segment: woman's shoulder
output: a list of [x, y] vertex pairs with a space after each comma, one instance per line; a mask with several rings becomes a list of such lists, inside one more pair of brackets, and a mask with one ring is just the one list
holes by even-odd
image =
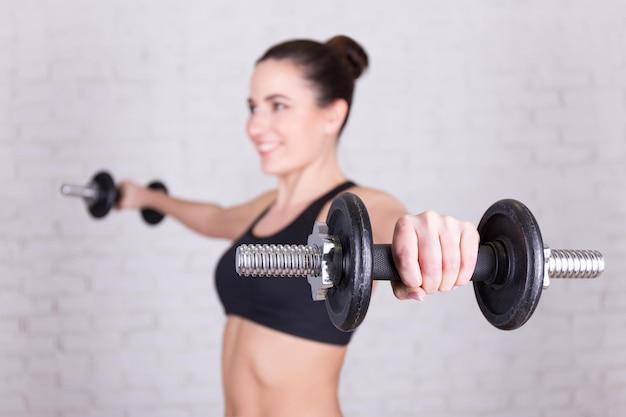
[[347, 190], [361, 198], [367, 210], [372, 226], [375, 243], [390, 243], [392, 238], [393, 229], [397, 220], [408, 213], [403, 203], [398, 199], [388, 192], [370, 187], [357, 186]]
[[346, 191], [353, 193], [359, 197], [369, 209], [375, 209], [383, 207], [386, 209], [405, 211], [404, 205], [394, 196], [390, 193], [386, 191], [370, 187], [360, 185], [356, 185]]

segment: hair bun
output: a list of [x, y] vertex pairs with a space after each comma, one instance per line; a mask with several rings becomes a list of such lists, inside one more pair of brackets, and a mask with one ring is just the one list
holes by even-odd
[[342, 35], [337, 35], [328, 40], [326, 44], [338, 52], [341, 57], [342, 57], [354, 79], [358, 79], [363, 72], [368, 68], [368, 56], [364, 49], [358, 43], [348, 36]]

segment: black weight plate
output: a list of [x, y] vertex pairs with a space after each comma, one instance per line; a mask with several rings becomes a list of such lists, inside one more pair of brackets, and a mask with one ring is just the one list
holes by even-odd
[[334, 326], [343, 331], [351, 331], [357, 328], [364, 319], [369, 306], [372, 287], [372, 260], [373, 244], [370, 220], [363, 202], [355, 195], [351, 193], [345, 193], [333, 200], [326, 221], [329, 235], [335, 236], [340, 239], [342, 255], [342, 272], [341, 277], [332, 277], [335, 281], [334, 286], [328, 290], [326, 298], [326, 305], [329, 316]]
[[498, 241], [504, 246], [508, 259], [508, 265], [500, 266], [509, 269], [504, 271], [506, 278], [498, 282], [490, 283], [473, 281], [474, 289], [480, 309], [487, 320], [496, 327], [503, 330], [512, 330], [520, 327], [531, 317], [538, 303], [543, 287], [544, 263], [544, 247], [538, 224], [528, 208], [517, 200], [508, 199], [495, 202], [484, 214], [478, 226], [481, 244]]
[[[157, 224], [163, 220], [164, 216], [163, 214], [157, 211], [150, 209], [141, 209], [141, 215], [145, 222], [151, 225]], [[161, 191], [167, 195], [168, 191], [165, 185], [157, 181], [149, 183], [148, 188]]]
[[96, 218], [101, 218], [108, 214], [110, 210], [116, 202], [118, 198], [118, 193], [113, 179], [111, 175], [104, 171], [96, 173], [92, 179], [90, 184], [95, 184], [98, 190], [98, 194], [96, 198], [88, 204], [88, 209], [91, 215]]

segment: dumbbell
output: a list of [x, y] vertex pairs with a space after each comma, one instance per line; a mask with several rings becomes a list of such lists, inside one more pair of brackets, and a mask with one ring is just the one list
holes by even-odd
[[[87, 185], [83, 186], [67, 184], [61, 185], [61, 193], [66, 196], [79, 197], [85, 201], [89, 213], [95, 218], [101, 218], [107, 215], [111, 209], [120, 199], [120, 190], [115, 184], [112, 176], [107, 171], [100, 171], [93, 176]], [[164, 217], [163, 213], [150, 209], [141, 209], [141, 215], [145, 222], [151, 225], [157, 225]], [[168, 192], [166, 186], [162, 183], [158, 181], [154, 181], [148, 184], [148, 188], [166, 193]]]
[[[373, 280], [401, 280], [393, 261], [390, 244], [373, 244], [371, 225], [366, 208], [357, 195], [345, 193], [333, 200], [325, 223], [316, 222], [306, 245], [242, 245], [237, 248], [235, 269], [240, 276], [255, 277], [308, 277], [314, 300], [325, 300], [328, 313], [333, 324], [340, 330], [351, 331], [357, 328], [364, 319], [369, 306]], [[549, 288], [549, 278], [595, 278], [604, 271], [604, 258], [600, 252], [592, 250], [554, 250], [544, 246], [540, 230], [535, 218], [527, 207], [517, 200], [505, 199], [492, 204], [484, 214], [477, 228], [480, 236], [477, 262], [472, 278], [476, 299], [485, 318], [494, 326], [503, 330], [517, 329], [527, 322], [536, 309], [543, 289]]]

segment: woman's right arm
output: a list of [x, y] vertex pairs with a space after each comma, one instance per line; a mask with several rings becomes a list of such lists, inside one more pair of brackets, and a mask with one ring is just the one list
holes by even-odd
[[174, 218], [193, 231], [209, 237], [222, 238], [233, 240], [242, 234], [251, 223], [272, 201], [274, 197], [274, 192], [268, 192], [247, 203], [236, 206], [225, 208], [217, 204], [191, 201], [170, 196], [164, 193], [140, 186], [130, 181], [122, 181], [119, 186], [121, 197], [117, 207], [121, 209], [138, 209], [149, 208]]

